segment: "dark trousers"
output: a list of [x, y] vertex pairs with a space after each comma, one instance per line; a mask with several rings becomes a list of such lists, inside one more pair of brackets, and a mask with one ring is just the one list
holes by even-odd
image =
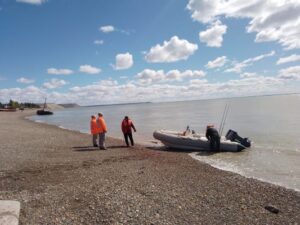
[[124, 132], [124, 138], [127, 146], [129, 146], [128, 136], [130, 140], [132, 146], [134, 146], [134, 142], [133, 138], [132, 133], [127, 133], [125, 134]]
[[101, 148], [105, 148], [105, 133], [99, 133], [99, 147]]
[[216, 136], [212, 136], [210, 139], [210, 148], [213, 152], [213, 150], [218, 151], [220, 151], [220, 137]]

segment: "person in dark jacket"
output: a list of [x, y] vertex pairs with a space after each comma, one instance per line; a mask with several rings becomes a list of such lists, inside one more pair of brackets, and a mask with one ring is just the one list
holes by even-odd
[[121, 124], [121, 128], [124, 135], [124, 137], [127, 147], [129, 147], [129, 143], [128, 139], [129, 137], [132, 146], [134, 146], [134, 142], [132, 134], [132, 128], [136, 133], [136, 129], [132, 121], [133, 120], [130, 120], [128, 116], [125, 116]]
[[220, 136], [218, 132], [214, 127], [214, 125], [208, 125], [206, 131], [206, 136], [207, 138], [209, 142], [210, 140], [210, 147], [211, 151], [215, 150], [216, 151], [220, 151]]

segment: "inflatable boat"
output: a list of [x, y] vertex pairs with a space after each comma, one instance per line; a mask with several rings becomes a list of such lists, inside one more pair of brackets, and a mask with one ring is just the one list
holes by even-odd
[[[160, 141], [167, 147], [181, 150], [192, 151], [210, 151], [210, 143], [207, 138], [203, 135], [195, 133], [186, 134], [185, 132], [180, 132], [164, 130], [158, 130], [153, 133], [154, 138]], [[247, 138], [242, 138], [238, 136], [237, 132], [233, 131], [234, 130], [229, 130], [226, 135], [221, 137], [220, 146], [220, 151], [225, 152], [237, 152], [241, 151], [246, 148], [251, 146], [251, 141]]]

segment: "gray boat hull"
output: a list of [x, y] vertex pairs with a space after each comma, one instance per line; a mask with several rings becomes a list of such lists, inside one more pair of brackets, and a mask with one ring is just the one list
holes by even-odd
[[[210, 143], [204, 135], [194, 134], [187, 135], [185, 136], [180, 132], [171, 131], [163, 130], [158, 130], [153, 133], [154, 138], [160, 141], [166, 146], [171, 148], [189, 151], [210, 151]], [[238, 152], [246, 148], [246, 147], [237, 142], [233, 142], [222, 137], [221, 140], [220, 147], [220, 151], [229, 152]]]

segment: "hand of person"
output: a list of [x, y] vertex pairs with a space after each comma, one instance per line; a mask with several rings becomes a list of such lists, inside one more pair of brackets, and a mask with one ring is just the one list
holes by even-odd
[[134, 129], [134, 132], [136, 132], [136, 129]]

